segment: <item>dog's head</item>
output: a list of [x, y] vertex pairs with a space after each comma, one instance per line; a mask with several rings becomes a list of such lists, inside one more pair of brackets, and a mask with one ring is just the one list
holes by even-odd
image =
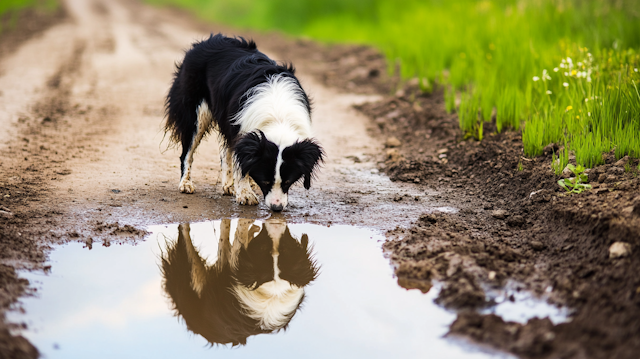
[[248, 175], [256, 182], [261, 189], [264, 196], [266, 205], [274, 211], [282, 211], [288, 203], [288, 190], [295, 183], [302, 179], [305, 189], [309, 189], [316, 170], [323, 160], [324, 150], [312, 139], [305, 139], [288, 146], [280, 146], [266, 138], [263, 132], [259, 131], [247, 134], [234, 146], [234, 150], [237, 163], [241, 170], [243, 176]]

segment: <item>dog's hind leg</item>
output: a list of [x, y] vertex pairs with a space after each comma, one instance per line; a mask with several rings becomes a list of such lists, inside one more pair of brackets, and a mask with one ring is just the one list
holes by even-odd
[[182, 142], [183, 150], [181, 157], [181, 178], [179, 186], [180, 192], [190, 194], [195, 192], [195, 187], [191, 179], [191, 169], [193, 161], [193, 156], [204, 135], [206, 134], [212, 122], [212, 115], [205, 100], [204, 99], [196, 111], [197, 115], [197, 120], [196, 131], [192, 134], [191, 138], [183, 138]]
[[233, 153], [226, 145], [222, 144], [220, 146], [220, 153], [221, 161], [222, 173], [223, 195], [234, 195], [234, 187], [233, 164]]

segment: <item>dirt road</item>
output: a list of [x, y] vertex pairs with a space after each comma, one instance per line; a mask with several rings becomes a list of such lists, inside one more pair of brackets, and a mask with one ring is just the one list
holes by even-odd
[[[538, 158], [523, 159], [521, 137], [516, 132], [493, 133], [488, 123], [484, 142], [463, 141], [458, 130], [456, 115], [445, 114], [442, 94], [420, 94], [414, 81], [400, 86], [386, 75], [384, 58], [375, 50], [354, 46], [328, 48], [308, 41], [288, 39], [279, 35], [235, 31], [202, 23], [177, 10], [152, 8], [127, 0], [66, 0], [66, 18], [0, 56], [0, 192], [0, 310], [5, 311], [28, 286], [14, 272], [22, 268], [43, 268], [49, 246], [70, 241], [84, 242], [89, 246], [141, 238], [149, 224], [189, 222], [228, 217], [263, 218], [274, 215], [263, 206], [243, 207], [221, 194], [217, 143], [214, 137], [203, 143], [195, 157], [193, 175], [197, 193], [190, 195], [178, 193], [178, 150], [170, 147], [162, 133], [163, 103], [175, 66], [191, 43], [217, 31], [253, 37], [261, 50], [278, 60], [293, 61], [303, 85], [314, 99], [313, 127], [329, 158], [310, 192], [296, 186], [290, 193], [290, 207], [280, 215], [290, 222], [360, 225], [389, 231], [386, 246], [404, 286], [428, 289], [434, 279], [444, 284], [437, 302], [449, 308], [477, 309], [488, 306], [486, 288], [501, 288], [510, 281], [574, 310], [571, 322], [554, 325], [547, 319], [522, 324], [505, 322], [499, 317], [463, 310], [450, 330], [527, 358], [635, 358], [640, 346], [640, 276], [636, 270], [640, 262], [640, 180], [637, 172], [625, 170], [639, 166], [635, 158], [620, 162], [609, 154], [604, 165], [589, 172], [595, 190], [569, 197], [559, 189], [549, 167], [554, 147]], [[0, 323], [0, 353], [32, 351], [27, 341], [10, 337], [3, 319]], [[608, 248], [618, 241], [626, 252], [612, 257]], [[383, 141], [395, 136], [400, 147], [386, 150]]]
[[[4, 166], [20, 166], [57, 157], [48, 165], [42, 180], [51, 188], [46, 197], [34, 206], [51, 211], [64, 211], [64, 227], [70, 232], [86, 232], [97, 221], [138, 225], [166, 221], [191, 221], [196, 219], [237, 215], [262, 217], [270, 215], [264, 206], [244, 207], [234, 204], [231, 198], [220, 196], [218, 151], [215, 137], [206, 142], [195, 158], [194, 181], [198, 191], [193, 195], [179, 194], [177, 188], [179, 151], [170, 147], [162, 132], [163, 102], [176, 62], [181, 60], [184, 50], [195, 40], [201, 39], [209, 33], [168, 12], [121, 2], [71, 0], [66, 3], [71, 19], [26, 44], [3, 62], [4, 75], [0, 80], [0, 86], [6, 89], [1, 106], [3, 127], [12, 129], [2, 139], [4, 149], [23, 147], [27, 160], [18, 155], [7, 159]], [[405, 211], [419, 212], [417, 206], [387, 205], [399, 193], [408, 193], [420, 200], [421, 192], [411, 186], [391, 184], [385, 177], [376, 175], [376, 157], [382, 145], [367, 133], [368, 120], [352, 109], [352, 105], [372, 100], [377, 97], [341, 93], [321, 85], [305, 71], [305, 63], [297, 60], [296, 64], [302, 83], [314, 99], [313, 126], [319, 140], [327, 150], [328, 160], [318, 180], [308, 193], [301, 186], [293, 190], [290, 210], [284, 215], [294, 220], [304, 217], [306, 221], [381, 224], [380, 218], [387, 218], [389, 209], [407, 222], [412, 216]], [[262, 50], [277, 59], [294, 60], [261, 46]], [[36, 139], [25, 137], [25, 126]], [[210, 32], [225, 31], [210, 27]]]
[[[211, 138], [200, 147], [195, 158], [193, 176], [197, 193], [190, 195], [178, 193], [179, 151], [170, 147], [163, 133], [163, 103], [174, 69], [191, 43], [215, 32], [244, 35], [198, 23], [176, 11], [151, 8], [134, 2], [102, 0], [71, 0], [64, 2], [67, 19], [34, 37], [1, 58], [0, 67], [0, 177], [4, 226], [2, 236], [2, 278], [9, 283], [2, 288], [2, 308], [6, 309], [25, 289], [25, 284], [16, 278], [14, 269], [43, 266], [47, 246], [72, 240], [107, 245], [115, 241], [141, 237], [147, 224], [186, 222], [227, 217], [263, 218], [272, 215], [264, 206], [238, 206], [230, 197], [222, 197], [219, 181], [220, 166], [216, 138]], [[274, 37], [256, 35], [259, 48], [275, 59], [293, 61], [303, 85], [314, 100], [313, 127], [328, 156], [324, 168], [309, 192], [298, 186], [290, 191], [290, 206], [282, 215], [292, 222], [301, 221], [326, 224], [345, 223], [388, 229], [414, 221], [426, 205], [424, 191], [412, 185], [394, 184], [385, 176], [378, 173], [377, 162], [382, 144], [368, 133], [368, 118], [351, 108], [354, 104], [375, 100], [378, 96], [344, 93], [321, 85], [307, 70], [312, 64], [287, 52], [287, 46], [296, 46], [293, 41], [278, 42], [275, 51], [268, 46]]]

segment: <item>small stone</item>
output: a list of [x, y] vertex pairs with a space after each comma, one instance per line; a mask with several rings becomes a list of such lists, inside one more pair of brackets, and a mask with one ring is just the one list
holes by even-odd
[[634, 213], [635, 207], [633, 206], [628, 206], [630, 207], [626, 207], [621, 211], [623, 215], [628, 216], [632, 215]]
[[510, 226], [515, 227], [520, 227], [525, 224], [525, 220], [523, 216], [519, 215], [516, 215], [511, 217], [507, 220], [507, 224]]
[[490, 271], [488, 274], [488, 280], [493, 281], [496, 277], [496, 272], [494, 271]]
[[438, 149], [437, 152], [437, 154], [444, 154], [448, 152], [448, 149], [446, 148], [441, 148], [443, 149]]
[[609, 175], [606, 178], [605, 182], [611, 183], [609, 182], [614, 182], [618, 179], [617, 178], [615, 175]]
[[562, 176], [564, 178], [568, 178], [572, 176], [573, 174], [573, 172], [569, 169], [568, 165], [563, 169]]
[[400, 140], [393, 136], [387, 139], [385, 143], [385, 147], [390, 147], [390, 148], [402, 146], [400, 145], [402, 144]]
[[535, 240], [534, 240], [530, 242], [530, 247], [536, 251], [540, 251], [544, 249], [545, 247], [545, 246], [542, 242]]
[[0, 218], [9, 219], [13, 217], [13, 215], [12, 213], [8, 211], [0, 210]]
[[623, 242], [615, 242], [610, 246], [609, 251], [609, 258], [613, 259], [616, 258], [620, 258], [628, 256], [631, 252], [631, 245], [627, 243]]
[[625, 174], [624, 173], [624, 168], [622, 167], [617, 167], [613, 166], [615, 167], [610, 167], [607, 171], [608, 174], [613, 176], [617, 176]]
[[607, 175], [603, 173], [599, 175], [597, 180], [598, 180], [599, 184], [600, 183], [606, 182], [605, 181], [607, 177]]
[[614, 165], [614, 166], [624, 168], [627, 164], [629, 160], [629, 156], [624, 156], [624, 157], [617, 161]]
[[399, 160], [401, 156], [400, 155], [397, 149], [393, 148], [394, 149], [389, 149], [386, 151], [387, 159], [395, 162]]
[[556, 153], [557, 154], [559, 149], [558, 145], [554, 143], [551, 143], [549, 144], [543, 148], [543, 153], [544, 155], [548, 155], [554, 153]]
[[542, 190], [535, 191], [530, 193], [529, 198], [534, 202], [539, 203], [544, 202], [548, 202], [550, 201], [552, 196], [549, 190], [545, 189], [540, 189]]
[[500, 219], [504, 219], [508, 216], [508, 212], [505, 210], [501, 209], [497, 209], [497, 210], [492, 211], [491, 215], [495, 218]]

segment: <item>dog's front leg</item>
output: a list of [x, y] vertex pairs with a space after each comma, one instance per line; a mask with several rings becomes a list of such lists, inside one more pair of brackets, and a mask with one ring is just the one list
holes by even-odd
[[246, 176], [242, 176], [242, 173], [238, 166], [234, 166], [234, 177], [235, 187], [236, 203], [243, 205], [256, 205], [259, 203], [259, 199], [251, 187], [251, 179], [248, 175]]
[[234, 195], [234, 186], [233, 163], [233, 157], [232, 151], [223, 144], [220, 147], [220, 152], [222, 172], [223, 195]]

